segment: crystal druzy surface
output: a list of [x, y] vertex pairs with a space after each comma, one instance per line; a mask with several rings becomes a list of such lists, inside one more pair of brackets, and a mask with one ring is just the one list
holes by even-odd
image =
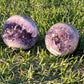
[[2, 37], [5, 43], [6, 44], [10, 47], [15, 48], [19, 48], [28, 49], [32, 47], [36, 42], [38, 36], [38, 32], [37, 28], [35, 24], [32, 20], [27, 17], [18, 15], [17, 15], [10, 17], [5, 23], [3, 28]]
[[59, 23], [54, 25], [48, 30], [48, 31], [45, 38], [45, 43], [48, 50], [53, 54], [57, 56], [60, 55], [65, 55], [69, 53], [73, 53], [74, 51], [77, 47], [79, 39], [79, 35], [77, 30], [75, 30], [77, 29], [72, 26], [68, 24], [63, 23]]

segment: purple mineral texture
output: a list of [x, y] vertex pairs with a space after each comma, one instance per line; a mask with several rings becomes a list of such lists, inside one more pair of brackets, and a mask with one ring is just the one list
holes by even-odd
[[38, 36], [38, 30], [34, 22], [29, 18], [25, 16], [17, 15], [13, 15], [15, 16], [12, 16], [9, 18], [7, 20], [4, 24], [2, 34], [2, 38], [5, 44], [10, 47], [18, 49], [21, 48], [25, 50], [30, 48], [36, 43]]
[[70, 54], [74, 52], [77, 47], [79, 40], [79, 35], [77, 30], [75, 29], [77, 28], [75, 28], [71, 25], [64, 23], [58, 23], [54, 25], [48, 30], [48, 31], [46, 35], [45, 40], [46, 47], [53, 55], [57, 56]]

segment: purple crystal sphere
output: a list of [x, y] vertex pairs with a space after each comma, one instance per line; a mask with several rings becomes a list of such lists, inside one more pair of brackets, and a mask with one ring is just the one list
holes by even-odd
[[17, 15], [13, 15], [15, 16], [12, 16], [9, 18], [7, 20], [4, 24], [2, 34], [2, 38], [5, 44], [10, 47], [15, 48], [29, 49], [30, 48], [36, 43], [38, 36], [38, 30], [34, 22], [29, 18], [25, 16]]
[[53, 55], [57, 56], [69, 54], [74, 52], [77, 47], [79, 40], [79, 34], [77, 30], [75, 29], [77, 28], [75, 28], [71, 25], [64, 23], [58, 23], [54, 25], [48, 30], [48, 31], [45, 37], [45, 41], [46, 47]]

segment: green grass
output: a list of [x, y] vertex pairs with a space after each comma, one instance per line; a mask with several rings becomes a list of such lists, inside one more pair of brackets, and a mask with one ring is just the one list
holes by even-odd
[[[0, 0], [0, 84], [84, 84], [84, 0]], [[10, 16], [15, 15], [15, 14], [24, 15], [31, 18], [36, 24], [38, 28], [38, 40], [34, 47], [27, 51], [19, 50], [14, 50], [10, 48], [7, 47], [2, 40], [1, 36], [3, 24]], [[46, 49], [45, 44], [45, 36], [47, 32], [47, 31], [54, 23], [64, 22], [72, 25], [77, 28], [78, 32], [79, 30], [80, 40], [79, 45], [76, 51], [71, 55], [56, 57], [53, 55]]]

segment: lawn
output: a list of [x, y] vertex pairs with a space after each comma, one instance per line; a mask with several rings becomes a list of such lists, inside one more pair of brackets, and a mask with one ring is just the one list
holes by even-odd
[[[84, 0], [0, 0], [0, 84], [84, 84]], [[29, 50], [23, 51], [22, 49], [18, 50], [15, 50], [10, 48], [5, 45], [1, 37], [2, 32], [2, 28], [4, 24], [5, 21], [11, 16], [16, 14], [23, 15], [24, 15], [31, 18], [36, 24], [38, 29], [38, 39], [36, 44]], [[45, 36], [49, 28], [56, 23], [60, 23], [58, 22], [64, 22], [72, 25], [78, 30], [80, 37], [80, 41], [77, 49], [73, 54], [64, 56], [59, 56], [57, 57], [53, 55], [46, 49], [45, 42]]]

